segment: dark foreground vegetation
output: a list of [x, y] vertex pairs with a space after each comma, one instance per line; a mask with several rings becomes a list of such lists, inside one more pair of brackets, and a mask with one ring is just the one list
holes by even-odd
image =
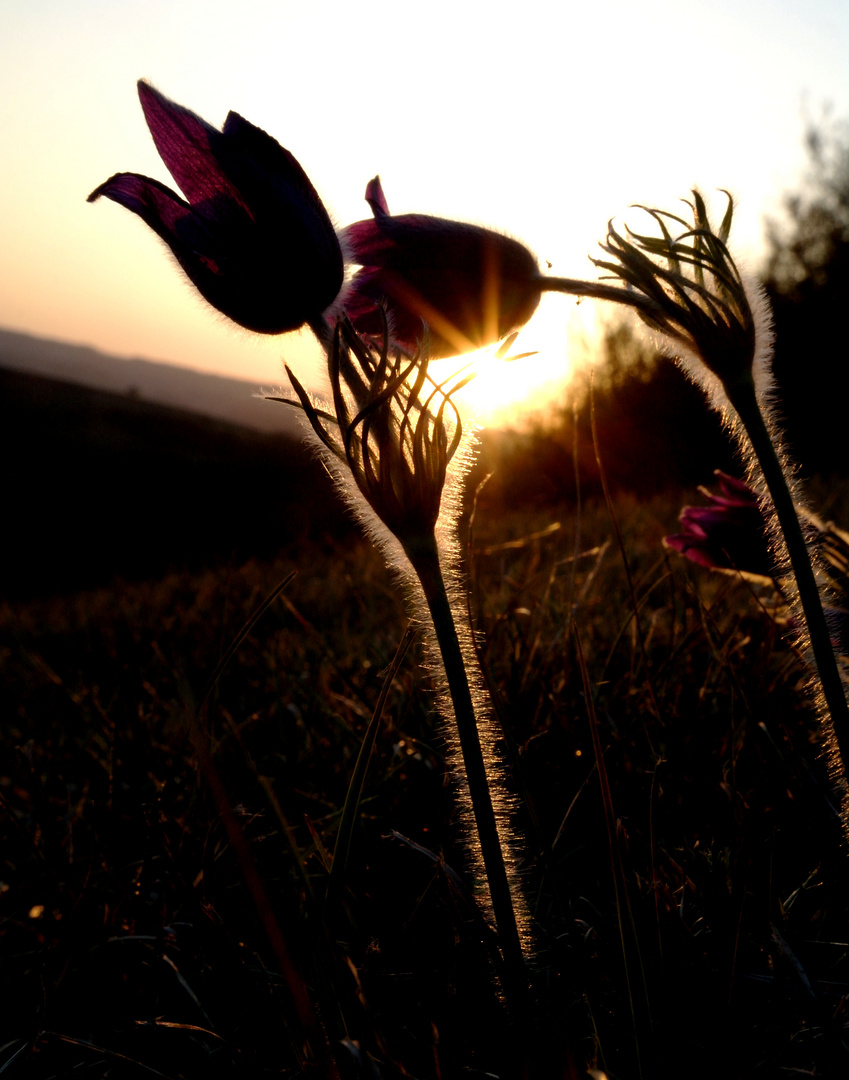
[[[470, 540], [470, 603], [514, 781], [534, 939], [535, 1017], [512, 1027], [495, 988], [488, 931], [473, 898], [443, 738], [417, 644], [386, 678], [408, 622], [404, 604], [382, 562], [340, 511], [327, 477], [298, 446], [118, 397], [5, 374], [0, 399], [6, 475], [0, 614], [0, 1071], [11, 1077], [350, 1078], [581, 1077], [589, 1067], [615, 1078], [845, 1077], [849, 1071], [849, 861], [806, 687], [807, 675], [773, 588], [695, 568], [661, 546], [697, 483], [734, 461], [718, 425], [672, 367], [633, 353], [633, 338], [616, 332], [596, 390], [598, 445], [614, 494], [611, 508], [602, 497], [585, 400], [534, 434], [487, 443], [484, 469], [497, 471], [480, 493]], [[791, 392], [783, 400], [793, 441], [801, 451], [818, 510], [849, 523], [845, 459], [835, 438], [827, 458]], [[331, 861], [356, 760], [384, 689], [385, 697], [346, 867], [328, 896]], [[801, 318], [816, 266], [797, 278], [772, 276], [779, 328]], [[212, 679], [240, 629], [291, 572], [295, 574]], [[816, 355], [825, 366], [835, 306], [823, 304]]]
[[[497, 1000], [481, 924], [467, 893], [466, 865], [440, 731], [414, 650], [393, 681], [375, 746], [342, 894], [325, 908], [329, 860], [354, 762], [406, 619], [386, 571], [364, 543], [303, 548], [285, 558], [169, 575], [158, 581], [3, 605], [0, 630], [6, 758], [3, 770], [3, 1055], [17, 1076], [298, 1076], [303, 1060], [337, 1057], [343, 1076], [516, 1076], [527, 1051], [544, 1076], [581, 1075], [584, 1062], [618, 1076], [717, 1076], [844, 1075], [847, 1062], [842, 1036], [849, 985], [846, 857], [804, 687], [804, 671], [767, 593], [672, 562], [659, 543], [676, 519], [676, 499], [645, 501], [617, 500], [639, 604], [644, 660], [610, 520], [604, 506], [514, 515], [478, 511], [474, 586], [482, 642], [525, 806], [518, 825], [528, 837], [526, 883], [537, 949], [539, 1029], [517, 1048]], [[196, 709], [216, 663], [243, 622], [291, 568], [300, 572], [233, 656], [201, 718]], [[570, 619], [575, 618], [592, 690], [590, 711]], [[610, 787], [610, 805], [601, 800], [600, 768]]]

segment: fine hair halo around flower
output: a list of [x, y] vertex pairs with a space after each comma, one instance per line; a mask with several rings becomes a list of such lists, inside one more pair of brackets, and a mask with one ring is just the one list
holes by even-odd
[[[748, 288], [727, 246], [734, 210], [733, 198], [727, 191], [727, 208], [718, 229], [712, 228], [703, 196], [696, 189], [689, 204], [693, 215], [692, 223], [671, 212], [640, 206], [658, 225], [661, 236], [638, 234], [626, 226], [627, 237], [609, 223], [607, 240], [600, 245], [609, 259], [591, 259], [596, 266], [607, 271], [626, 286], [620, 302], [633, 307], [646, 325], [671, 340], [691, 357], [699, 359], [724, 385], [751, 376], [757, 348], [758, 327]], [[669, 227], [682, 226], [684, 231], [674, 237]], [[769, 342], [769, 327], [762, 327], [761, 333]]]
[[[791, 473], [770, 404], [772, 344], [773, 340], [770, 311], [762, 290], [744, 279], [728, 249], [733, 212], [733, 199], [727, 191], [728, 206], [717, 230], [712, 227], [702, 195], [693, 190], [692, 223], [672, 213], [643, 207], [659, 227], [660, 236], [646, 236], [626, 228], [627, 238], [609, 224], [606, 242], [600, 245], [607, 258], [591, 260], [623, 285], [600, 282], [581, 286], [584, 294], [632, 307], [649, 327], [668, 340], [689, 376], [701, 384], [737, 438], [742, 455], [748, 461], [750, 479], [766, 488], [771, 499], [761, 504], [769, 520], [773, 548], [780, 564], [786, 557], [795, 580], [793, 603], [799, 603], [797, 624], [807, 630], [807, 641], [822, 693], [824, 730], [844, 811], [844, 825], [849, 835], [849, 706], [837, 664], [809, 549], [788, 479]], [[573, 282], [564, 282], [560, 291], [578, 292]], [[674, 237], [669, 224], [685, 230]]]
[[[373, 513], [359, 516], [393, 563], [395, 540], [399, 543], [428, 613], [445, 677], [474, 827], [473, 851], [479, 851], [498, 934], [499, 972], [507, 998], [517, 1017], [527, 1010], [528, 980], [504, 847], [510, 839], [506, 830], [503, 844], [492, 793], [502, 790], [493, 773], [492, 740], [479, 729], [479, 719], [486, 726], [485, 715], [477, 716], [469, 671], [475, 663], [474, 652], [465, 653], [447, 588], [437, 532], [449, 464], [462, 443], [462, 423], [452, 396], [473, 378], [460, 373], [447, 383], [434, 383], [428, 374], [428, 336], [411, 357], [391, 336], [384, 307], [377, 306], [383, 329], [377, 341], [372, 333], [362, 336], [346, 316], [339, 317], [326, 348], [334, 411], [318, 407], [287, 366], [286, 370], [298, 399], [274, 398], [300, 408], [330, 457], [329, 463], [356, 512], [363, 499]], [[356, 490], [347, 481], [350, 474]]]
[[461, 377], [448, 389], [429, 380], [426, 354], [427, 340], [411, 359], [398, 348], [394, 352], [384, 312], [379, 347], [361, 338], [347, 317], [338, 318], [328, 351], [328, 369], [335, 416], [315, 406], [307, 392], [287, 365], [287, 372], [300, 406], [319, 439], [335, 457], [346, 465], [361, 494], [386, 527], [406, 548], [423, 536], [432, 536], [438, 519], [448, 464], [461, 443], [462, 425], [451, 395], [471, 381], [472, 375]]
[[185, 199], [157, 180], [135, 173], [116, 173], [87, 196], [90, 203], [104, 196], [137, 214], [166, 242], [186, 275], [209, 303], [237, 324], [256, 332], [274, 334], [288, 332], [306, 324], [321, 329], [321, 314], [332, 305], [342, 288], [344, 265], [340, 243], [328, 214], [307, 175], [292, 154], [262, 130], [231, 111], [220, 132], [191, 111], [170, 100], [146, 82], [137, 83], [144, 116], [157, 149]]

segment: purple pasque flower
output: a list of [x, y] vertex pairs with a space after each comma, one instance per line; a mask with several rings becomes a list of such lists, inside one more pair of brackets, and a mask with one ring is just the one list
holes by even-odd
[[456, 355], [491, 344], [526, 323], [538, 306], [542, 282], [536, 258], [518, 241], [476, 225], [419, 214], [391, 215], [378, 176], [370, 180], [365, 193], [375, 218], [354, 223], [342, 231], [342, 237], [353, 261], [361, 267], [354, 276], [344, 305], [348, 316], [359, 331], [378, 338], [381, 332], [380, 305], [386, 309], [394, 342], [413, 353], [427, 330], [428, 354], [431, 358]]
[[664, 545], [679, 552], [692, 561], [707, 568], [727, 571], [731, 570], [761, 577], [772, 577], [775, 569], [766, 536], [766, 528], [757, 495], [747, 484], [716, 469], [721, 494], [715, 494], [703, 487], [698, 488], [710, 504], [702, 507], [684, 507], [679, 517], [682, 528], [680, 534], [664, 537]]
[[[679, 516], [682, 526], [682, 533], [665, 537], [663, 543], [699, 565], [723, 572], [733, 571], [759, 581], [771, 580], [781, 595], [783, 590], [767, 537], [767, 527], [757, 494], [745, 483], [716, 469], [721, 494], [715, 494], [701, 486], [699, 490], [711, 504], [703, 507], [685, 507]], [[841, 656], [849, 657], [849, 534], [830, 522], [824, 523], [814, 515], [805, 512], [806, 525], [809, 541], [818, 555], [820, 582], [827, 600], [824, 611], [832, 646]], [[791, 616], [791, 626], [797, 621]]]
[[221, 132], [140, 80], [138, 90], [145, 118], [157, 149], [185, 198], [158, 181], [135, 173], [117, 173], [90, 194], [90, 203], [103, 195], [137, 214], [167, 243], [190, 280], [208, 302], [239, 325], [260, 333], [285, 333], [308, 323], [319, 326], [321, 313], [331, 305], [341, 289], [344, 269], [340, 244], [329, 217], [312, 184], [295, 158], [269, 135], [231, 111]]

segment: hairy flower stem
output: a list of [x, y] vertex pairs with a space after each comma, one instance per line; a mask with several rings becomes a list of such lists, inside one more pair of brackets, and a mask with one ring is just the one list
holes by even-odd
[[503, 963], [503, 987], [509, 1008], [517, 1021], [527, 1016], [528, 996], [528, 977], [521, 948], [514, 908], [494, 812], [466, 668], [440, 565], [436, 538], [432, 535], [404, 543], [404, 549], [421, 584], [432, 620], [452, 701], [468, 787], [495, 919]]
[[849, 760], [849, 711], [822, 606], [809, 552], [785, 476], [758, 402], [753, 381], [749, 376], [734, 383], [726, 382], [724, 388], [748, 435], [763, 474], [787, 548], [809, 634], [810, 644], [819, 676], [827, 708], [830, 714], [835, 740], [845, 777]]
[[576, 279], [553, 277], [541, 275], [538, 281], [538, 286], [541, 292], [554, 292], [581, 297], [588, 297], [623, 304], [638, 310], [652, 310], [651, 305], [636, 291], [597, 282], [592, 282]]
[[[831, 643], [809, 553], [782, 467], [758, 401], [750, 368], [734, 379], [720, 375], [723, 389], [745, 428], [762, 471], [786, 545], [808, 631], [811, 649], [830, 716], [837, 750], [846, 777], [849, 767], [849, 710]], [[634, 308], [657, 327], [659, 307], [640, 290], [562, 278], [543, 278], [540, 287], [542, 291], [552, 291], [607, 300]]]

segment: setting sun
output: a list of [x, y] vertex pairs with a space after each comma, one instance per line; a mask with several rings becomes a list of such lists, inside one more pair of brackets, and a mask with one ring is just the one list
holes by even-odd
[[430, 373], [438, 383], [457, 372], [474, 373], [474, 379], [456, 395], [470, 419], [486, 427], [521, 427], [535, 414], [543, 412], [551, 403], [563, 399], [574, 368], [573, 352], [577, 349], [582, 356], [577, 323], [584, 323], [573, 298], [545, 295], [532, 319], [518, 334], [506, 351], [498, 344], [458, 357], [431, 362]]

